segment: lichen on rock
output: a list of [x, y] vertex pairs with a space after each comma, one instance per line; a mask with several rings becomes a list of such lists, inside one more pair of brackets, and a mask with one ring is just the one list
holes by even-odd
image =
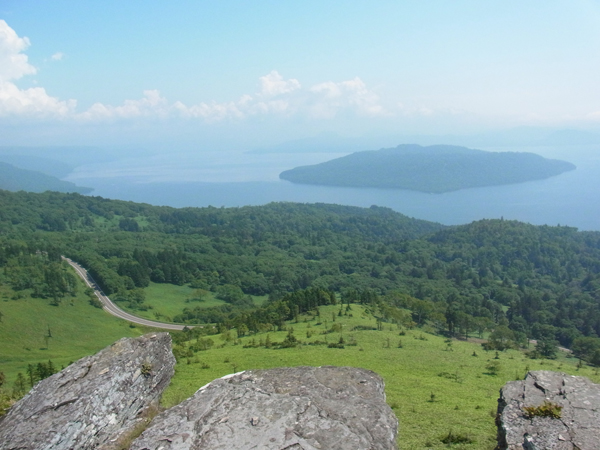
[[60, 372], [40, 382], [22, 399], [13, 406], [0, 424], [0, 450], [43, 450], [98, 449], [108, 450], [116, 447], [124, 437], [136, 429], [157, 406], [160, 396], [169, 383], [174, 371], [175, 360], [171, 351], [171, 339], [169, 333], [151, 333], [138, 338], [123, 338], [95, 355], [83, 358]]
[[358, 368], [325, 366], [321, 367], [296, 367], [246, 371], [216, 380], [203, 387], [191, 398], [157, 416], [149, 428], [133, 443], [131, 450], [186, 450], [247, 449], [350, 450], [357, 449], [388, 450], [395, 449], [398, 421], [385, 399], [383, 380], [374, 372]]

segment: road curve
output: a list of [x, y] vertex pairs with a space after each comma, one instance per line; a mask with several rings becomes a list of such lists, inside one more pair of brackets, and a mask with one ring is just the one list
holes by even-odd
[[157, 328], [171, 330], [183, 330], [186, 325], [181, 325], [165, 323], [153, 321], [135, 316], [124, 311], [115, 305], [102, 291], [98, 285], [87, 271], [87, 270], [69, 258], [62, 256], [62, 259], [72, 266], [77, 273], [83, 280], [87, 286], [93, 289], [95, 294], [103, 305], [103, 309], [112, 315], [136, 324]]

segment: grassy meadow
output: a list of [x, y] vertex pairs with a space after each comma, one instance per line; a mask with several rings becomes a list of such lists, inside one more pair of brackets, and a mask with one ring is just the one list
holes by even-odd
[[[196, 289], [192, 288], [188, 285], [175, 285], [171, 284], [150, 282], [149, 286], [144, 289], [145, 297], [144, 305], [149, 308], [145, 310], [129, 308], [127, 302], [119, 302], [117, 306], [135, 315], [152, 320], [159, 320], [165, 322], [172, 322], [174, 317], [182, 312], [185, 308], [208, 307], [218, 306], [226, 304], [226, 302], [215, 297], [215, 293], [207, 291], [200, 301], [194, 298], [194, 293]], [[262, 304], [268, 296], [251, 296], [257, 306]]]
[[[447, 448], [442, 441], [450, 432], [468, 441], [451, 445], [456, 449], [492, 449], [495, 445], [496, 430], [494, 419], [499, 389], [508, 381], [522, 378], [528, 370], [558, 370], [591, 378], [594, 382], [600, 382], [597, 370], [586, 366], [577, 369], [577, 360], [560, 351], [558, 360], [531, 360], [522, 351], [485, 352], [479, 343], [447, 339], [418, 328], [405, 329], [393, 324], [383, 323], [382, 329], [377, 330], [377, 320], [366, 307], [354, 304], [346, 314], [339, 316], [339, 306], [320, 307], [320, 317], [300, 316], [298, 321], [287, 324], [301, 344], [294, 348], [264, 348], [267, 338], [274, 343], [284, 341], [287, 331], [261, 333], [237, 338], [236, 330], [207, 337], [215, 342], [211, 349], [189, 354], [179, 359], [174, 377], [162, 400], [163, 407], [170, 407], [190, 396], [200, 387], [218, 377], [241, 370], [303, 365], [319, 366], [326, 365], [363, 367], [377, 372], [385, 380], [387, 401], [401, 422], [398, 443], [402, 449]], [[92, 354], [122, 337], [134, 337], [150, 331], [115, 318], [89, 304], [82, 284], [77, 297], [63, 299], [60, 306], [51, 306], [48, 300], [25, 297], [13, 300], [14, 292], [6, 286], [0, 286], [0, 310], [3, 315], [0, 324], [0, 370], [7, 375], [6, 387], [10, 388], [19, 371], [25, 374], [27, 365], [50, 360], [59, 368], [83, 356]], [[221, 301], [210, 298], [203, 302], [185, 302], [192, 291], [190, 287], [152, 284], [147, 290], [147, 302], [154, 307], [146, 313], [157, 311], [166, 316], [179, 312], [183, 306], [196, 305], [211, 306]], [[328, 348], [328, 344], [340, 342], [341, 337], [344, 341], [344, 348]], [[490, 363], [495, 364], [497, 373], [490, 369]], [[186, 348], [196, 342], [192, 341], [183, 344]]]
[[[176, 374], [163, 397], [163, 406], [169, 407], [192, 395], [198, 388], [214, 379], [235, 371], [286, 366], [309, 365], [313, 366], [330, 365], [363, 367], [377, 372], [385, 380], [387, 401], [399, 418], [400, 426], [398, 444], [402, 449], [446, 448], [442, 440], [449, 432], [467, 438], [472, 442], [451, 445], [456, 449], [491, 449], [495, 447], [496, 429], [494, 422], [499, 389], [508, 381], [522, 378], [528, 370], [560, 370], [568, 373], [587, 376], [599, 383], [600, 378], [592, 368], [584, 367], [578, 370], [576, 366], [577, 359], [567, 358], [563, 352], [557, 360], [530, 360], [522, 352], [514, 350], [499, 352], [497, 360], [495, 351], [485, 352], [478, 343], [447, 339], [417, 329], [403, 330], [392, 324], [383, 324], [383, 330], [364, 330], [355, 328], [376, 328], [376, 319], [360, 305], [353, 305], [348, 316], [337, 316], [339, 306], [321, 307], [321, 318], [301, 317], [298, 323], [289, 322], [288, 327], [294, 328], [294, 336], [303, 343], [295, 348], [244, 347], [244, 345], [264, 343], [268, 335], [271, 342], [281, 342], [287, 335], [286, 331], [265, 333], [234, 339], [235, 334], [208, 336], [216, 343], [210, 350], [200, 351], [188, 358], [181, 358], [176, 368]], [[345, 348], [329, 348], [325, 345], [307, 345], [316, 341], [339, 342], [340, 337], [344, 338]], [[498, 374], [492, 374], [487, 366], [491, 363], [498, 363]], [[330, 331], [341, 326], [341, 331]]]
[[13, 299], [15, 293], [5, 285], [0, 285], [0, 310], [2, 317], [0, 324], [0, 371], [6, 375], [8, 386], [12, 384], [18, 372], [26, 373], [27, 365], [52, 360], [57, 369], [86, 355], [92, 354], [121, 338], [138, 336], [150, 330], [137, 326], [132, 328], [129, 323], [114, 317], [102, 310], [91, 306], [84, 292], [84, 285], [80, 282], [77, 297], [65, 297], [59, 306], [51, 306], [49, 300], [24, 296], [18, 299]]
[[132, 314], [152, 320], [159, 320], [167, 322], [172, 322], [173, 317], [181, 313], [184, 308], [192, 308], [198, 305], [207, 306], [215, 306], [226, 303], [220, 300], [215, 299], [212, 295], [203, 302], [190, 301], [194, 289], [185, 284], [181, 286], [168, 284], [151, 282], [149, 286], [143, 289], [146, 295], [144, 303], [149, 309], [143, 310], [128, 308], [127, 302], [119, 302], [118, 306]]

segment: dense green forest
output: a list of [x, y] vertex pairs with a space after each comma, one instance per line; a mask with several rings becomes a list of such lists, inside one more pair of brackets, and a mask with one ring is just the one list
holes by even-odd
[[[41, 194], [0, 192], [0, 282], [8, 284], [17, 293], [12, 301], [19, 301], [19, 291], [58, 304], [76, 288], [72, 275], [59, 256], [68, 256], [86, 267], [109, 296], [133, 308], [144, 308], [144, 289], [150, 282], [189, 285], [195, 289], [210, 291], [227, 304], [209, 308], [200, 305], [182, 310], [175, 320], [184, 323], [215, 323], [242, 333], [280, 328], [285, 321], [322, 305], [368, 304], [382, 322], [398, 322], [410, 327], [426, 325], [446, 335], [463, 336], [475, 334], [489, 336], [488, 347], [499, 350], [525, 344], [528, 338], [538, 340], [537, 353], [552, 358], [558, 344], [572, 348], [580, 358], [600, 365], [600, 232], [581, 232], [569, 227], [534, 226], [514, 221], [483, 220], [462, 226], [449, 227], [409, 218], [384, 207], [360, 208], [321, 204], [272, 203], [264, 206], [233, 208], [169, 208], [72, 194], [46, 193]], [[256, 307], [248, 295], [269, 295], [266, 303]]]
[[414, 190], [432, 193], [439, 193], [468, 188], [509, 184], [548, 178], [576, 168], [573, 164], [564, 161], [547, 159], [532, 153], [502, 152], [488, 152], [455, 146], [439, 145], [424, 147], [406, 144], [393, 148], [359, 152], [315, 165], [298, 167], [281, 173], [279, 178], [297, 183], [324, 185], [359, 187], [394, 188]]

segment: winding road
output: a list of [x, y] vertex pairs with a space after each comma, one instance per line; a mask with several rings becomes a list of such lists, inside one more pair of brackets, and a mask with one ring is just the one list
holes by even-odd
[[124, 311], [118, 307], [111, 301], [109, 297], [104, 294], [98, 285], [93, 279], [87, 270], [69, 258], [62, 256], [63, 260], [73, 267], [77, 274], [81, 277], [88, 287], [92, 288], [95, 294], [103, 305], [103, 309], [112, 315], [136, 324], [157, 328], [171, 330], [182, 330], [187, 326], [183, 325], [180, 325], [153, 321], [135, 316]]

